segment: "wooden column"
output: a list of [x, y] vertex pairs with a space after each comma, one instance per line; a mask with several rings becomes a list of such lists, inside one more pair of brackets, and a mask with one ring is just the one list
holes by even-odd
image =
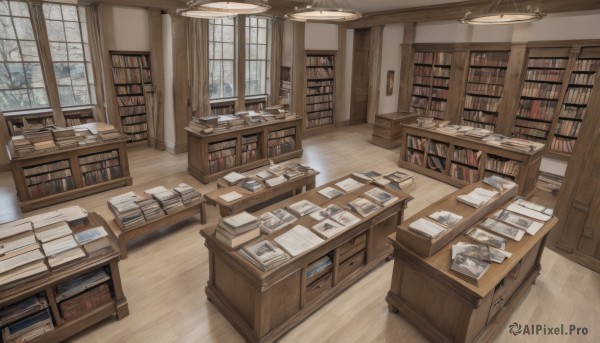
[[369, 123], [373, 123], [378, 112], [379, 104], [380, 85], [382, 57], [383, 32], [384, 26], [376, 26], [371, 28], [370, 41], [369, 75], [368, 93], [367, 120]]
[[515, 113], [517, 112], [521, 89], [520, 84], [521, 77], [526, 71], [525, 65], [527, 52], [525, 43], [517, 43], [511, 45], [511, 51], [506, 73], [505, 85], [499, 109], [498, 117], [495, 132], [505, 135], [511, 136], [515, 121]]
[[[292, 71], [292, 103], [291, 110], [301, 117], [305, 117], [305, 103], [306, 99], [305, 94], [305, 74], [306, 64], [305, 41], [305, 23], [301, 22], [293, 22], [293, 42], [294, 46], [293, 48]], [[303, 122], [303, 132], [306, 125], [306, 118]]]
[[401, 53], [400, 81], [398, 101], [397, 111], [410, 111], [411, 90], [413, 79], [413, 71], [412, 64], [414, 56], [414, 50], [413, 45], [415, 41], [416, 23], [405, 23], [404, 28], [403, 39]]
[[237, 20], [236, 26], [237, 30], [237, 44], [236, 65], [237, 65], [235, 73], [236, 97], [237, 98], [235, 107], [236, 111], [245, 111], [245, 60], [245, 15], [238, 15], [236, 20]]
[[113, 76], [112, 71], [112, 62], [109, 50], [114, 38], [114, 28], [112, 10], [112, 6], [105, 4], [98, 4], [98, 12], [100, 25], [101, 39], [103, 49], [102, 54], [104, 68], [103, 69], [105, 92], [106, 109], [108, 122], [122, 131], [122, 127], [120, 117], [119, 115]]
[[344, 115], [343, 111], [346, 110], [342, 104], [344, 103], [345, 87], [345, 75], [346, 47], [346, 27], [343, 25], [338, 25], [338, 50], [335, 56], [335, 77], [334, 100], [334, 119], [335, 127], [342, 127], [341, 119]]
[[8, 156], [7, 149], [5, 148], [9, 141], [11, 136], [10, 136], [6, 120], [2, 112], [0, 112], [0, 172], [6, 172], [11, 170], [10, 165], [10, 160]]
[[46, 89], [50, 106], [52, 108], [54, 123], [59, 126], [65, 126], [65, 121], [61, 106], [52, 59], [48, 38], [42, 6], [42, 1], [36, 0], [30, 2], [30, 10], [32, 26], [36, 40], [40, 60], [45, 82]]
[[173, 49], [173, 61], [175, 61], [173, 68], [173, 92], [175, 132], [175, 153], [182, 153], [187, 152], [187, 134], [184, 129], [188, 124], [191, 119], [191, 111], [189, 105], [188, 61], [187, 57], [188, 43], [188, 19], [182, 16], [171, 14], [172, 21]]
[[[468, 74], [469, 62], [469, 51], [463, 47], [459, 48], [456, 48], [452, 53], [450, 85], [449, 89], [447, 107], [445, 118], [453, 123], [461, 123], [463, 111], [464, 97], [466, 89], [466, 82]], [[409, 110], [411, 98], [410, 91], [411, 93], [410, 87], [412, 84], [412, 71], [411, 74], [411, 82], [409, 86], [409, 93], [407, 101], [407, 110]]]
[[164, 135], [164, 63], [163, 56], [162, 23], [161, 11], [158, 9], [150, 8], [148, 11], [149, 17], [150, 39], [150, 52], [151, 68], [154, 91], [153, 97], [154, 101], [154, 106], [152, 110], [151, 121], [149, 124], [149, 132], [150, 130], [149, 141], [151, 146], [161, 150], [165, 150]]

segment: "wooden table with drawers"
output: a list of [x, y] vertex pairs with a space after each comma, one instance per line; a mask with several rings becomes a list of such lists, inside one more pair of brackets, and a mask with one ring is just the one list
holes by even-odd
[[389, 149], [393, 149], [402, 146], [402, 135], [403, 123], [411, 123], [416, 121], [418, 114], [414, 112], [393, 112], [395, 113], [380, 114], [375, 116], [375, 122], [373, 126], [372, 138], [371, 142], [376, 145]]
[[[387, 237], [403, 219], [403, 212], [412, 197], [404, 192], [386, 189], [386, 191], [395, 195], [399, 199], [375, 213], [363, 218], [356, 214], [362, 221], [316, 247], [289, 260], [285, 263], [266, 272], [259, 269], [237, 252], [230, 250], [215, 238], [215, 228], [210, 228], [199, 231], [205, 239], [205, 245], [209, 250], [209, 280], [206, 289], [207, 297], [232, 324], [248, 342], [270, 342], [274, 341], [341, 292], [356, 282], [368, 272], [383, 262], [390, 256], [392, 249], [387, 241]], [[317, 193], [320, 189], [330, 186], [348, 177], [353, 177], [349, 175], [268, 207], [254, 214], [257, 215], [283, 207], [304, 199], [322, 207], [332, 203], [342, 207], [376, 186], [367, 184], [332, 201]], [[297, 224], [309, 228], [318, 222], [309, 216], [304, 216], [285, 228], [269, 235], [263, 235], [247, 244], [267, 239], [271, 241]], [[323, 271], [316, 276], [307, 277], [308, 266], [326, 255], [332, 256], [332, 267]]]

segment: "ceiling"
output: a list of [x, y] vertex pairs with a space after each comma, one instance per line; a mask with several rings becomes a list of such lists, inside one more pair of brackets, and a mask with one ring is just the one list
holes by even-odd
[[463, 2], [466, 0], [347, 0], [352, 9], [365, 13], [385, 11], [418, 7]]

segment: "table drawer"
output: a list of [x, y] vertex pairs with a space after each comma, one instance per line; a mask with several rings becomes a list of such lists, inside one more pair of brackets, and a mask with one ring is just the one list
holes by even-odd
[[366, 232], [353, 238], [347, 242], [340, 246], [340, 262], [343, 262], [355, 254], [359, 251], [365, 248], [366, 244]]
[[377, 117], [376, 116], [374, 125], [378, 126], [385, 129], [390, 129], [392, 125], [392, 121], [388, 119]]
[[306, 287], [305, 300], [306, 303], [309, 303], [315, 299], [322, 294], [326, 292], [332, 288], [332, 273], [328, 273], [328, 274], [324, 276], [312, 283]]
[[386, 129], [374, 126], [373, 129], [373, 133], [371, 133], [375, 136], [381, 137], [387, 139], [391, 139], [392, 137], [391, 131], [388, 129]]
[[346, 261], [341, 264], [339, 268], [338, 275], [338, 281], [341, 281], [365, 265], [365, 250], [362, 250], [357, 254], [353, 256]]

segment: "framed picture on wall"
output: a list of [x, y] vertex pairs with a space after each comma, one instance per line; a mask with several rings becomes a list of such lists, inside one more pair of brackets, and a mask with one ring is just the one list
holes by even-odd
[[387, 72], [386, 91], [386, 96], [391, 96], [393, 93], [394, 79], [395, 71], [391, 70]]

